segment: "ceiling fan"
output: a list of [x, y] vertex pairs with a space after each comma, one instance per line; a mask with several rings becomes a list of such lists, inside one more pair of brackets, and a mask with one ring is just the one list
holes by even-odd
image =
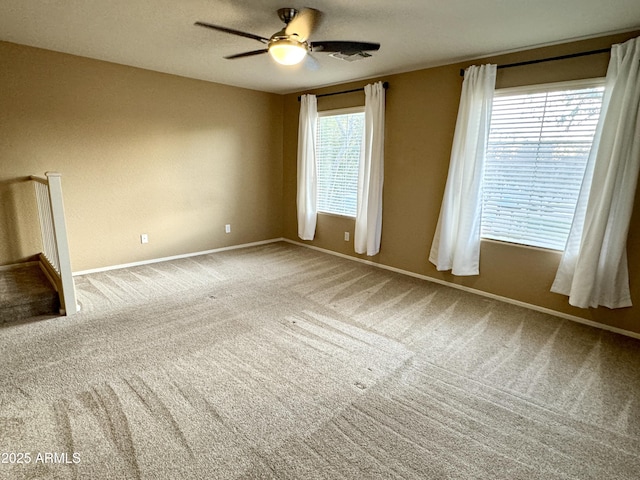
[[234, 59], [269, 53], [276, 62], [285, 65], [294, 65], [300, 63], [309, 52], [327, 52], [338, 58], [352, 60], [372, 56], [366, 52], [377, 51], [380, 47], [379, 43], [348, 41], [308, 41], [317, 25], [322, 15], [320, 11], [310, 8], [304, 8], [299, 11], [293, 8], [280, 8], [277, 14], [286, 26], [269, 38], [205, 22], [196, 21], [194, 25], [256, 40], [266, 45], [266, 48], [223, 57], [227, 59]]

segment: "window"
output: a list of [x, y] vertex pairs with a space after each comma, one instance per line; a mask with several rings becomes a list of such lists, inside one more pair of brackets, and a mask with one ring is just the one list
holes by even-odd
[[317, 207], [319, 212], [355, 217], [357, 209], [357, 193], [358, 173], [364, 129], [364, 107], [355, 109], [333, 110], [319, 113], [317, 133], [316, 153], [317, 161], [318, 193]]
[[497, 90], [494, 97], [484, 176], [481, 236], [486, 238], [564, 251], [600, 112], [604, 87], [601, 79], [587, 81], [540, 85], [525, 88]]

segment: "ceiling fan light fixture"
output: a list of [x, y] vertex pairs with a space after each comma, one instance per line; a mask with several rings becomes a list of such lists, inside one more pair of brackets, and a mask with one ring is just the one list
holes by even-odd
[[284, 65], [295, 65], [301, 62], [307, 54], [307, 47], [306, 43], [286, 38], [281, 38], [270, 41], [268, 48], [268, 51], [272, 58], [278, 63]]

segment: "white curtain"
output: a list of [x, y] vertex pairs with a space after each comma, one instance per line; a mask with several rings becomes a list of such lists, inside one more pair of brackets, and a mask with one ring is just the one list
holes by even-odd
[[384, 172], [384, 138], [385, 116], [385, 91], [381, 81], [365, 86], [365, 126], [359, 170], [357, 198], [357, 210], [355, 227], [354, 242], [355, 251], [360, 254], [365, 253], [370, 256], [376, 255], [380, 249], [382, 222], [382, 199]]
[[470, 66], [465, 72], [446, 185], [436, 230], [429, 257], [430, 262], [436, 265], [438, 270], [451, 270], [454, 275], [479, 275], [482, 180], [486, 147], [489, 131], [497, 65]]
[[569, 296], [569, 304], [582, 308], [602, 306], [617, 308], [631, 306], [629, 287], [626, 243], [640, 166], [640, 37], [625, 43], [613, 46], [606, 78], [602, 109], [567, 245], [551, 290]]
[[317, 180], [316, 157], [317, 103], [316, 95], [301, 95], [298, 137], [297, 168], [297, 201], [298, 237], [304, 240], [313, 240], [315, 235], [317, 216]]

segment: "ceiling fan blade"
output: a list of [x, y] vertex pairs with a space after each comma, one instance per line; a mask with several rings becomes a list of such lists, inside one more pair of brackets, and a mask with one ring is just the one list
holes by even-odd
[[332, 53], [337, 52], [351, 54], [367, 51], [376, 51], [380, 49], [380, 44], [376, 43], [348, 41], [319, 41], [310, 43], [311, 50], [315, 52], [327, 52]]
[[287, 25], [285, 29], [285, 35], [295, 35], [302, 41], [306, 41], [316, 28], [321, 18], [321, 12], [315, 9], [309, 8], [304, 8], [299, 11]]
[[262, 50], [258, 50], [241, 53], [223, 57], [226, 59], [234, 59], [252, 56], [261, 54], [269, 52], [268, 51], [268, 49], [260, 49]]
[[252, 39], [259, 41], [266, 44], [269, 42], [269, 39], [253, 34], [236, 30], [229, 28], [208, 23], [198, 21], [193, 24], [195, 25], [219, 31]]

